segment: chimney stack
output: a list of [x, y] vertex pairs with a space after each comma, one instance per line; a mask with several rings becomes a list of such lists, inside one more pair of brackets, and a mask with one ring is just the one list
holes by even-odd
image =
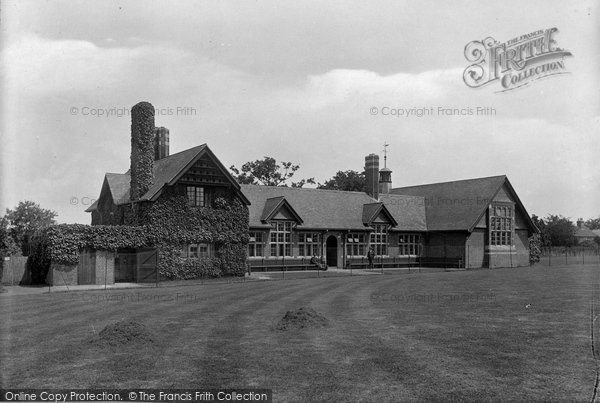
[[158, 127], [155, 129], [154, 146], [154, 161], [159, 160], [168, 156], [169, 156], [169, 130], [164, 127]]
[[583, 218], [579, 218], [579, 220], [577, 222], [577, 226], [580, 230], [583, 227], [584, 223], [584, 222]]
[[154, 108], [149, 102], [141, 102], [132, 107], [131, 112], [131, 157], [130, 174], [131, 178], [130, 187], [130, 199], [132, 202], [140, 199], [148, 190], [152, 186], [153, 180], [154, 142], [155, 133]]
[[366, 187], [366, 193], [373, 198], [377, 200], [379, 199], [379, 156], [375, 154], [370, 154], [365, 157], [365, 165]]

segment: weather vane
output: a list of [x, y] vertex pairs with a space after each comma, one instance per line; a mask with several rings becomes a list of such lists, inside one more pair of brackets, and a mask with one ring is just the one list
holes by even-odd
[[386, 142], [385, 141], [383, 147], [385, 148], [383, 149], [384, 155], [384, 168], [387, 168], [387, 147], [390, 145]]

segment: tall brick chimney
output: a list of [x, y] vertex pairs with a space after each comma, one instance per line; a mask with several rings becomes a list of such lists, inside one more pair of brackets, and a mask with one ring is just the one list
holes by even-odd
[[131, 157], [130, 174], [131, 178], [130, 187], [130, 199], [132, 202], [140, 199], [148, 190], [152, 186], [153, 180], [154, 143], [155, 133], [154, 108], [149, 102], [141, 102], [132, 107], [131, 112], [132, 121], [131, 124]]
[[168, 156], [169, 154], [169, 130], [164, 127], [158, 127], [155, 129], [154, 146], [154, 160], [159, 160]]
[[366, 193], [374, 199], [378, 200], [379, 196], [379, 156], [375, 154], [370, 154], [365, 157], [365, 164], [366, 186]]

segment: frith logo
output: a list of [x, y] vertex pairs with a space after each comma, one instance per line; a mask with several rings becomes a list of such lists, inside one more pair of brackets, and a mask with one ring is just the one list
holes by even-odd
[[554, 37], [558, 31], [557, 27], [544, 30], [540, 30], [514, 38], [504, 43], [500, 43], [491, 37], [485, 39], [481, 41], [472, 41], [465, 46], [464, 55], [469, 62], [473, 63], [464, 70], [463, 79], [466, 85], [473, 88], [477, 88], [493, 82], [499, 80], [502, 89], [496, 92], [510, 91], [529, 84], [535, 80], [553, 75], [566, 74], [564, 58], [573, 55], [568, 51], [558, 47]]

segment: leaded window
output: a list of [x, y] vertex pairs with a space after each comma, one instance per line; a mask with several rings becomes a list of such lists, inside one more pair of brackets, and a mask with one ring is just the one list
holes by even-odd
[[370, 236], [370, 245], [372, 246], [376, 256], [384, 256], [388, 254], [387, 248], [388, 234], [388, 226], [384, 224], [373, 224], [374, 230]]
[[298, 255], [308, 257], [316, 256], [320, 256], [321, 243], [320, 242], [320, 234], [311, 232], [301, 232], [298, 234], [299, 240], [299, 251]]
[[282, 256], [291, 256], [291, 237], [292, 223], [287, 221], [278, 221], [271, 224], [272, 228], [270, 234], [270, 248], [271, 256], [281, 257]]
[[182, 245], [180, 255], [183, 258], [197, 259], [208, 258], [212, 256], [212, 245], [207, 243], [197, 243], [193, 244], [188, 244]]
[[366, 256], [367, 245], [366, 240], [366, 233], [349, 233], [346, 237], [346, 252], [347, 256]]
[[419, 256], [421, 249], [421, 234], [399, 234], [399, 256]]
[[190, 206], [199, 207], [205, 207], [205, 191], [204, 187], [194, 186], [187, 186], [186, 191], [188, 202]]
[[249, 251], [248, 253], [249, 257], [259, 257], [264, 255], [264, 239], [262, 231], [249, 231]]
[[490, 219], [490, 245], [495, 246], [509, 246], [513, 244], [514, 211], [511, 205], [494, 204], [491, 208]]

